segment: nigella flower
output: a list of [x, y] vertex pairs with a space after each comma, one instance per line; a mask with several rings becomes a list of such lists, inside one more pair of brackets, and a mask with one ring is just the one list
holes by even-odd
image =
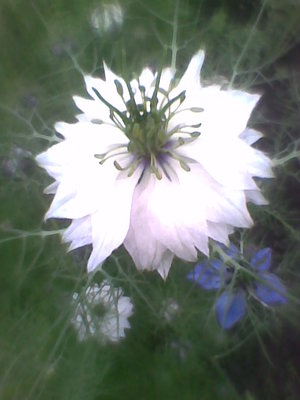
[[113, 342], [118, 342], [123, 337], [125, 337], [125, 329], [131, 328], [128, 319], [133, 314], [133, 305], [129, 297], [123, 295], [122, 289], [118, 288], [113, 288], [108, 281], [104, 281], [101, 285], [95, 284], [87, 288], [85, 292], [81, 295], [75, 292], [73, 296], [74, 313], [72, 317], [71, 321], [77, 331], [78, 337], [80, 341], [86, 340], [91, 337], [97, 338], [103, 343], [108, 341]]
[[162, 302], [162, 307], [160, 311], [160, 315], [162, 319], [169, 323], [171, 322], [179, 311], [179, 305], [176, 300], [172, 298], [168, 298]]
[[58, 122], [54, 127], [64, 140], [37, 156], [37, 162], [56, 180], [45, 191], [55, 195], [46, 218], [68, 218], [73, 221], [63, 235], [63, 240], [70, 243], [70, 250], [91, 243], [93, 248], [88, 263], [88, 271], [95, 270], [117, 248], [123, 243], [139, 269], [157, 270], [163, 278], [167, 277], [174, 255], [186, 261], [196, 261], [198, 251], [208, 255], [208, 237], [226, 244], [234, 227], [249, 227], [253, 223], [247, 209], [247, 200], [261, 205], [266, 203], [253, 177], [272, 177], [271, 162], [262, 152], [250, 146], [262, 136], [259, 132], [247, 127], [248, 119], [260, 96], [237, 90], [223, 90], [217, 85], [203, 87], [200, 81], [200, 72], [204, 58], [204, 51], [199, 51], [191, 60], [185, 72], [179, 81], [175, 79], [175, 72], [170, 68], [166, 68], [155, 74], [146, 67], [137, 79], [127, 82], [115, 74], [104, 64], [105, 80], [86, 76], [85, 81], [90, 99], [74, 96], [74, 101], [82, 113], [77, 116], [77, 123]]
[[90, 22], [94, 30], [101, 35], [110, 34], [117, 30], [122, 26], [124, 19], [124, 12], [121, 6], [116, 2], [115, 3], [103, 4], [94, 9], [91, 15]]
[[207, 290], [218, 290], [222, 292], [217, 299], [216, 304], [216, 311], [217, 319], [222, 328], [229, 329], [245, 316], [247, 309], [247, 300], [253, 297], [265, 306], [276, 306], [287, 302], [286, 293], [286, 288], [278, 277], [269, 271], [271, 264], [271, 248], [264, 248], [257, 251], [252, 257], [249, 264], [242, 256], [236, 246], [232, 245], [227, 249], [222, 245], [219, 248], [228, 258], [227, 262], [219, 258], [204, 261], [196, 265], [192, 271], [188, 274], [188, 279], [196, 282], [198, 285]]

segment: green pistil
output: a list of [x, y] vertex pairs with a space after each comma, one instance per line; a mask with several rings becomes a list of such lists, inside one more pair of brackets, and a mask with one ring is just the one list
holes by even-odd
[[142, 115], [139, 114], [131, 118], [131, 123], [126, 128], [125, 132], [130, 142], [128, 146], [129, 152], [145, 157], [150, 157], [151, 154], [158, 155], [161, 151], [168, 141], [168, 137], [166, 134], [166, 122], [160, 115], [153, 112], [148, 113], [144, 110]]

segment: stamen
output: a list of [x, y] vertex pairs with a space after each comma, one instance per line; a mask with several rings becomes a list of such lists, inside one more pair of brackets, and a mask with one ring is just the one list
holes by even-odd
[[[126, 80], [126, 85], [129, 93], [130, 99], [130, 106], [131, 104], [134, 110], [134, 112], [138, 113], [137, 105], [135, 100], [134, 93], [133, 93], [131, 85]], [[131, 114], [132, 110], [129, 109], [128, 110]]]
[[186, 163], [182, 160], [180, 160], [179, 163], [182, 168], [183, 169], [188, 172], [190, 172], [191, 169], [190, 168], [187, 163]]
[[123, 88], [121, 83], [116, 79], [114, 81], [116, 88], [117, 91], [121, 98], [124, 100], [123, 95]]
[[146, 92], [145, 86], [141, 85], [140, 84], [138, 80], [138, 82], [139, 88], [143, 102], [144, 112], [145, 114], [147, 111], [147, 101], [145, 95], [145, 90]]
[[[198, 131], [195, 131], [191, 132], [182, 130], [182, 128], [195, 127], [199, 126], [197, 125], [189, 125], [182, 124], [175, 126], [166, 136], [167, 138], [171, 138], [172, 135], [177, 134], [179, 133], [188, 135], [194, 138], [196, 138], [200, 136], [202, 134]], [[198, 125], [201, 126], [201, 123]]]
[[202, 112], [204, 111], [204, 108], [198, 107], [192, 107], [189, 109], [193, 112], [197, 112], [195, 113]]
[[[194, 131], [192, 132], [180, 130], [176, 132], [179, 133], [185, 134], [191, 136], [191, 138], [195, 139], [196, 138], [200, 136], [202, 134], [198, 131]], [[186, 140], [188, 140], [187, 138]]]
[[[171, 107], [172, 103], [173, 105], [179, 98], [179, 104], [177, 108], [180, 106], [185, 99], [185, 93], [186, 91], [184, 90], [178, 95], [169, 101], [160, 111], [161, 114], [165, 114], [166, 110]], [[174, 115], [176, 111], [176, 110], [171, 114]]]
[[121, 119], [125, 125], [130, 122], [129, 121], [128, 118], [120, 111], [115, 107], [109, 103], [109, 102], [104, 99], [97, 89], [93, 88], [94, 93], [99, 97], [99, 98], [110, 110], [110, 112], [115, 112]]
[[111, 158], [115, 156], [122, 155], [128, 154], [127, 153], [127, 151], [123, 151], [125, 152], [114, 153], [109, 155], [105, 158], [100, 161], [99, 164], [102, 165], [104, 164], [104, 162]]
[[194, 125], [189, 125], [191, 126], [189, 127], [198, 128], [202, 125], [202, 122], [199, 123]]
[[158, 91], [163, 94], [167, 99], [168, 97], [168, 92], [162, 88], [159, 88]]
[[160, 163], [160, 167], [161, 167], [165, 175], [168, 179], [169, 181], [173, 181], [172, 180], [170, 176], [165, 167], [164, 163]]
[[113, 113], [115, 112], [111, 109], [110, 112], [110, 118], [114, 123], [117, 127], [123, 131], [124, 131], [124, 127], [121, 123], [117, 118], [119, 117]]
[[155, 157], [153, 153], [151, 153], [150, 158], [150, 169], [151, 173], [154, 173], [157, 179], [160, 180], [162, 179], [162, 175], [160, 171], [157, 167], [156, 165], [156, 161]]
[[131, 177], [135, 171], [137, 166], [139, 163], [141, 159], [139, 158], [137, 158], [131, 165], [128, 173], [128, 177]]
[[114, 152], [116, 149], [121, 148], [126, 146], [122, 145], [116, 148], [111, 150], [106, 153], [100, 154], [95, 154], [94, 157], [101, 160], [99, 163], [101, 165], [103, 165], [105, 161], [106, 161], [111, 158], [115, 156], [127, 154], [129, 153], [126, 151]]
[[[172, 163], [168, 162], [169, 157], [177, 161], [183, 170], [189, 172], [191, 169], [189, 165], [193, 160], [177, 153], [176, 149], [192, 142], [202, 134], [197, 130], [201, 127], [201, 122], [191, 125], [184, 123], [177, 125], [168, 132], [168, 123], [175, 114], [188, 110], [192, 112], [199, 113], [203, 112], [203, 108], [199, 107], [180, 109], [181, 104], [183, 103], [186, 97], [186, 91], [184, 90], [174, 97], [170, 99], [169, 92], [159, 87], [162, 73], [160, 68], [155, 79], [153, 93], [151, 97], [146, 96], [146, 88], [138, 82], [138, 89], [140, 92], [142, 102], [137, 103], [134, 90], [129, 81], [125, 83], [129, 94], [129, 100], [125, 102], [124, 91], [127, 93], [125, 88], [121, 82], [117, 79], [114, 80], [115, 87], [125, 106], [123, 111], [119, 110], [103, 98], [96, 88], [93, 89], [96, 95], [109, 109], [109, 114], [113, 124], [125, 133], [129, 140], [128, 144], [119, 146], [103, 154], [95, 154], [95, 157], [100, 160], [101, 165], [110, 158], [114, 158], [113, 164], [118, 171], [128, 171], [128, 177], [132, 176], [139, 165], [144, 165], [144, 170], [149, 168], [150, 172], [154, 174], [157, 179], [161, 180], [163, 175], [171, 181], [172, 171], [176, 177], [176, 171], [173, 171]], [[124, 165], [116, 160], [117, 156], [129, 154], [133, 155], [129, 160], [125, 160]], [[160, 103], [158, 108], [158, 95], [159, 93]], [[195, 129], [192, 133], [188, 131]]]
[[185, 144], [185, 140], [181, 137], [178, 138], [179, 146], [181, 146]]
[[158, 72], [157, 78], [156, 78], [154, 91], [150, 102], [150, 109], [156, 109], [157, 107], [157, 95], [159, 88], [159, 87], [162, 71], [161, 67], [160, 70]]
[[119, 163], [115, 160], [114, 163], [115, 168], [120, 171], [123, 171], [124, 169], [125, 168], [121, 167]]
[[159, 169], [155, 166], [153, 166], [152, 170], [150, 167], [151, 172], [154, 173], [157, 179], [160, 180], [162, 179], [162, 175]]
[[167, 154], [174, 159], [179, 162], [180, 165], [182, 169], [183, 169], [187, 172], [190, 172], [191, 169], [190, 168], [188, 165], [188, 162], [193, 162], [193, 160], [188, 158], [189, 157], [180, 156], [176, 154], [176, 153], [172, 151], [168, 151]]
[[199, 135], [195, 137], [185, 138], [179, 137], [178, 140], [178, 144], [174, 146], [174, 149], [176, 149], [181, 146], [187, 144], [191, 143], [198, 137], [199, 137]]
[[105, 122], [104, 121], [97, 118], [95, 118], [91, 120], [92, 123], [97, 124], [104, 124]]
[[119, 162], [115, 160], [114, 163], [115, 168], [120, 171], [125, 171], [129, 169], [128, 175], [126, 176], [130, 177], [132, 176], [136, 169], [141, 159], [140, 158], [136, 158], [133, 163], [131, 162], [128, 163], [128, 165], [122, 167], [119, 163]]

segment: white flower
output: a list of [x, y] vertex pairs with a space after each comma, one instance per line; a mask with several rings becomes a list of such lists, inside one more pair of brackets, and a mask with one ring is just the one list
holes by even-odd
[[83, 295], [79, 295], [76, 291], [73, 296], [74, 314], [71, 321], [75, 327], [80, 341], [86, 340], [90, 337], [94, 337], [99, 339], [104, 343], [108, 341], [117, 342], [123, 337], [125, 337], [125, 329], [131, 328], [128, 319], [133, 314], [133, 306], [129, 297], [123, 296], [123, 291], [119, 288], [113, 288], [108, 281], [104, 281], [100, 286], [96, 284], [88, 287]]
[[124, 18], [124, 13], [122, 7], [116, 2], [116, 3], [102, 4], [94, 9], [91, 15], [90, 22], [95, 31], [102, 35], [106, 33], [107, 34], [112, 33], [116, 29], [120, 28], [122, 26]]
[[160, 313], [161, 317], [167, 321], [169, 323], [171, 322], [179, 311], [179, 306], [176, 300], [172, 298], [168, 298], [162, 302], [162, 307]]
[[260, 96], [237, 90], [223, 90], [217, 85], [202, 87], [200, 80], [200, 72], [204, 58], [204, 51], [199, 51], [191, 60], [186, 71], [177, 84], [172, 68], [167, 68], [154, 75], [149, 68], [145, 68], [139, 77], [129, 83], [113, 73], [104, 63], [105, 80], [86, 76], [85, 80], [90, 99], [74, 96], [74, 101], [82, 113], [77, 116], [78, 122], [72, 124], [59, 122], [54, 127], [65, 139], [37, 157], [37, 161], [56, 180], [45, 191], [56, 195], [45, 218], [68, 218], [73, 220], [63, 235], [64, 241], [69, 242], [72, 249], [91, 243], [93, 248], [88, 264], [88, 271], [94, 270], [117, 248], [123, 243], [139, 269], [157, 270], [163, 278], [167, 277], [174, 255], [188, 261], [196, 261], [198, 250], [208, 255], [208, 237], [227, 244], [234, 227], [250, 227], [253, 223], [246, 206], [247, 200], [259, 204], [267, 204], [253, 177], [272, 177], [271, 162], [262, 152], [250, 146], [263, 135], [247, 126], [247, 122]]

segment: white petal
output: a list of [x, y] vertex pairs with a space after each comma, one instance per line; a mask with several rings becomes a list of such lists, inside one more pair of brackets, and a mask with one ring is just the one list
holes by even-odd
[[192, 58], [184, 74], [180, 80], [180, 82], [177, 90], [181, 91], [191, 87], [192, 86], [196, 84], [200, 85], [200, 74], [201, 70], [204, 60], [205, 56], [205, 52], [203, 50], [199, 50]]
[[87, 149], [91, 152], [92, 148], [94, 155], [99, 148], [98, 153], [105, 152], [115, 145], [128, 143], [128, 139], [121, 129], [108, 124], [100, 124], [88, 122], [79, 122], [72, 124], [61, 122], [57, 122], [55, 125], [55, 129], [66, 139], [73, 140], [74, 145], [77, 145], [79, 149]]
[[72, 139], [64, 141], [51, 147], [47, 152], [43, 153], [37, 157], [37, 161], [47, 170], [49, 174], [57, 179], [60, 184], [56, 191], [56, 195], [48, 212], [46, 218], [54, 217], [63, 218], [80, 218], [94, 212], [101, 206], [101, 202], [103, 187], [114, 181], [119, 173], [112, 163], [115, 157], [105, 161], [103, 165], [99, 165], [99, 160], [95, 158], [95, 154], [102, 153], [116, 145], [109, 140], [117, 138], [124, 140], [120, 130], [107, 128], [102, 132], [95, 133], [91, 127], [94, 124], [86, 124], [88, 131], [82, 132], [82, 123], [76, 124], [62, 124], [61, 132], [67, 130], [70, 135], [70, 129], [74, 129], [74, 136], [71, 135]]
[[116, 179], [107, 179], [106, 183], [103, 187], [101, 202], [96, 212], [91, 215], [93, 246], [93, 250], [88, 262], [88, 272], [92, 271], [104, 261], [115, 249], [121, 245], [129, 229], [130, 218], [130, 214], [134, 189], [142, 172], [138, 168], [133, 175], [129, 178], [126, 172], [120, 173]]
[[170, 88], [170, 85], [172, 81], [174, 78], [174, 70], [173, 72], [172, 68], [164, 68], [162, 71], [161, 77], [160, 79], [160, 83], [159, 87], [168, 92]]
[[[183, 187], [176, 181], [170, 183], [166, 177], [159, 181], [152, 175], [144, 177], [142, 182], [135, 189], [130, 229], [124, 242], [125, 246], [134, 259], [135, 263], [143, 269], [160, 269], [161, 275], [164, 275], [168, 269], [171, 261], [171, 255], [166, 252], [167, 248], [171, 252], [186, 260], [195, 261], [197, 254], [195, 247], [199, 248], [203, 252], [208, 253], [205, 216], [201, 214], [201, 210], [195, 209], [192, 205], [187, 193], [188, 185]], [[188, 199], [188, 205], [184, 201]]]
[[218, 90], [217, 87], [209, 87], [207, 88], [203, 88], [198, 97], [199, 104], [204, 110], [201, 116], [202, 120], [201, 131], [202, 135], [216, 138], [216, 140], [224, 138], [228, 140], [233, 137], [237, 137], [245, 130], [251, 114], [261, 95], [247, 93], [242, 91], [234, 90]]
[[139, 88], [139, 84], [137, 80], [135, 79], [130, 82], [130, 86], [134, 95], [134, 99], [136, 104], [143, 104], [143, 99]]
[[[113, 79], [112, 81], [112, 75], [108, 71], [112, 72], [106, 67], [105, 74], [106, 72], [109, 81], [104, 81], [98, 78], [94, 78], [90, 76], [85, 76], [85, 81], [88, 93], [94, 100], [101, 101], [97, 93], [98, 92], [109, 104], [113, 106], [120, 111], [125, 111], [126, 108], [124, 102], [118, 93]], [[119, 80], [122, 85], [124, 91], [124, 95], [125, 101], [129, 101], [129, 96], [124, 80], [116, 75], [114, 75], [118, 81]]]
[[82, 246], [92, 243], [91, 220], [90, 216], [78, 219], [74, 219], [69, 227], [65, 231], [62, 238], [64, 242], [71, 242], [69, 249], [69, 251]]
[[178, 174], [180, 185], [186, 196], [185, 203], [190, 209], [191, 219], [194, 214], [194, 220], [198, 225], [203, 217], [212, 222], [219, 223], [223, 223], [234, 226], [245, 227], [251, 226], [252, 220], [247, 209], [245, 196], [243, 190], [236, 190], [225, 187], [219, 184], [198, 164], [190, 164], [191, 171], [187, 172], [181, 169], [178, 170]]
[[226, 245], [227, 247], [230, 244], [228, 236], [233, 233], [233, 227], [229, 225], [220, 223], [216, 223], [209, 221], [208, 220], [207, 225], [208, 233], [209, 237], [217, 241]]
[[44, 189], [44, 193], [47, 194], [55, 194], [57, 190], [59, 183], [56, 181], [55, 181]]
[[130, 225], [124, 244], [127, 250], [133, 259], [138, 269], [156, 270], [165, 277], [171, 265], [173, 255], [165, 246], [160, 243], [160, 239], [155, 232], [151, 231], [149, 224], [151, 215], [149, 215], [147, 205], [148, 201], [147, 180], [143, 178], [141, 182], [136, 187], [134, 192], [131, 212]]
[[60, 122], [55, 125], [58, 132], [59, 132], [68, 139], [53, 146], [46, 151], [38, 155], [36, 159], [40, 166], [46, 169], [49, 174], [60, 182], [63, 174], [72, 173], [81, 175], [80, 171], [93, 165], [97, 165], [100, 161], [95, 158], [95, 154], [102, 154], [119, 145], [126, 145], [129, 141], [120, 129], [111, 126], [80, 122], [75, 124], [69, 124]]
[[145, 87], [145, 89], [147, 89], [151, 87], [154, 81], [154, 75], [150, 69], [148, 68], [144, 68], [139, 77], [139, 81], [140, 85]]
[[118, 311], [121, 317], [126, 318], [131, 316], [133, 312], [133, 305], [131, 302], [130, 298], [126, 296], [121, 296], [118, 302]]
[[158, 261], [160, 262], [155, 265], [155, 268], [160, 275], [165, 281], [167, 277], [174, 257], [174, 255], [169, 251], [165, 251], [162, 255], [161, 259]]
[[112, 88], [116, 88], [115, 83], [116, 79], [122, 85], [125, 97], [126, 97], [126, 101], [129, 100], [129, 95], [127, 89], [126, 83], [124, 79], [116, 74], [107, 66], [105, 62], [103, 64], [104, 68], [106, 83], [106, 85], [110, 85]]
[[100, 165], [95, 158], [85, 159], [79, 157], [77, 165], [71, 165], [68, 169], [66, 168], [52, 203], [46, 215], [46, 219], [54, 217], [61, 218], [80, 218], [94, 213], [100, 208], [109, 206], [106, 202], [104, 193], [111, 187], [121, 174], [115, 167], [112, 159], [105, 161], [103, 165]]
[[110, 111], [108, 107], [102, 102], [98, 99], [92, 100], [86, 99], [79, 96], [73, 96], [73, 99], [77, 107], [83, 112], [86, 119], [90, 121], [93, 120], [97, 119], [105, 122], [110, 123], [112, 122], [110, 118]]
[[244, 193], [246, 194], [247, 201], [253, 202], [254, 204], [261, 205], [267, 205], [268, 203], [268, 202], [259, 190], [248, 190]]
[[201, 209], [197, 209], [192, 197], [195, 189], [194, 183], [183, 179], [179, 182], [170, 182], [164, 175], [161, 181], [151, 175], [152, 184], [148, 184], [148, 202], [149, 224], [151, 229], [156, 235], [159, 241], [179, 257], [188, 261], [195, 261], [197, 257], [196, 247], [204, 253], [208, 253], [206, 225], [206, 219], [204, 214]]
[[91, 118], [87, 115], [83, 113], [75, 115], [75, 119], [76, 118], [78, 122], [82, 122], [84, 123], [91, 122], [92, 119], [95, 119], [93, 118]]
[[62, 167], [60, 163], [57, 163], [51, 160], [51, 155], [50, 157], [49, 150], [56, 146], [52, 146], [51, 148], [44, 152], [36, 156], [36, 161], [39, 165], [40, 167], [45, 168], [49, 175], [57, 180], [59, 180], [62, 174]]
[[[95, 183], [97, 181], [95, 178], [95, 173], [93, 178], [89, 177], [88, 180], [85, 175], [78, 178], [75, 174], [64, 175], [64, 179], [57, 189], [55, 196], [49, 209], [45, 216], [45, 219], [52, 218], [66, 218], [75, 219], [83, 217], [96, 211], [98, 207], [99, 201], [101, 194], [99, 190], [97, 190]], [[101, 175], [99, 174], [99, 179]]]
[[247, 190], [256, 189], [256, 184], [251, 177], [272, 177], [271, 163], [268, 157], [258, 150], [252, 148], [246, 144], [243, 140], [239, 139], [226, 140], [225, 139], [214, 140], [214, 138], [200, 137], [197, 140], [180, 148], [180, 153], [199, 162], [213, 178], [223, 185], [233, 189]]
[[263, 137], [263, 135], [262, 133], [258, 131], [253, 129], [247, 128], [239, 135], [239, 138], [249, 145], [251, 145]]

